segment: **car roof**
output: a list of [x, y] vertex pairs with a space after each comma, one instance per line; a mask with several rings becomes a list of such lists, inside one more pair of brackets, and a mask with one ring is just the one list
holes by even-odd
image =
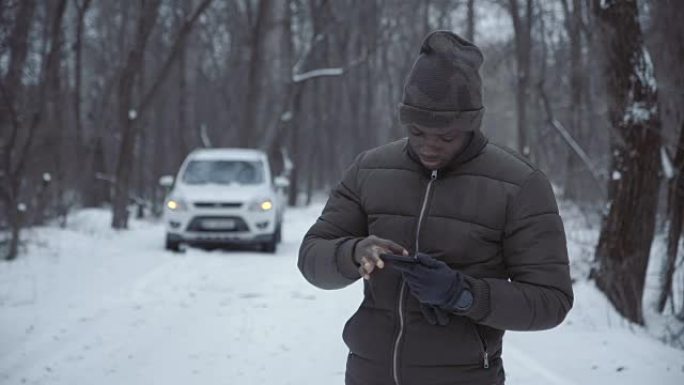
[[193, 160], [247, 160], [251, 161], [256, 160], [263, 160], [266, 156], [263, 151], [253, 149], [237, 148], [213, 148], [211, 149], [202, 149], [194, 150], [188, 157]]

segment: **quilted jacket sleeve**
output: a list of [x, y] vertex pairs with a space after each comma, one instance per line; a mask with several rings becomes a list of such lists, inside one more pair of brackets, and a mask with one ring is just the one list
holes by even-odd
[[298, 266], [304, 277], [312, 284], [323, 289], [338, 289], [347, 286], [360, 278], [358, 267], [354, 262], [352, 257], [356, 243], [368, 235], [367, 216], [363, 209], [357, 189], [359, 165], [363, 156], [363, 152], [346, 171], [341, 181], [332, 191], [321, 215], [305, 236], [299, 251]]
[[484, 325], [507, 330], [539, 330], [551, 328], [561, 323], [573, 304], [573, 294], [569, 269], [565, 233], [553, 192], [546, 176], [539, 171], [534, 171], [526, 180], [509, 203], [503, 243], [503, 257], [510, 279], [467, 279], [475, 296], [475, 303], [465, 315]]

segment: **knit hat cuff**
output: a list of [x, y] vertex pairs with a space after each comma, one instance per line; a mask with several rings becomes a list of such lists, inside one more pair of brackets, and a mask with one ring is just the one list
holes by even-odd
[[474, 110], [434, 110], [422, 108], [400, 103], [399, 106], [399, 119], [402, 124], [416, 124], [427, 127], [456, 127], [463, 131], [474, 131], [480, 127], [484, 111], [484, 107]]

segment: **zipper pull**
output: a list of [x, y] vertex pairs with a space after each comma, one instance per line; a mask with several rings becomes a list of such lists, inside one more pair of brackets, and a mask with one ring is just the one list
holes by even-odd
[[485, 351], [483, 355], [484, 360], [483, 365], [484, 368], [487, 369], [489, 368], [489, 363], [488, 352]]
[[437, 174], [438, 172], [437, 170], [433, 170], [431, 175], [431, 179], [434, 180], [437, 178]]

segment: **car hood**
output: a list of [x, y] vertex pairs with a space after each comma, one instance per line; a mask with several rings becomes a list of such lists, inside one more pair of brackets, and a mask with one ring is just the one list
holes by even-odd
[[193, 202], [201, 201], [210, 202], [248, 202], [254, 199], [266, 198], [272, 195], [270, 189], [265, 185], [239, 185], [235, 184], [227, 185], [205, 184], [203, 185], [181, 185], [176, 187], [171, 195], [177, 198]]

